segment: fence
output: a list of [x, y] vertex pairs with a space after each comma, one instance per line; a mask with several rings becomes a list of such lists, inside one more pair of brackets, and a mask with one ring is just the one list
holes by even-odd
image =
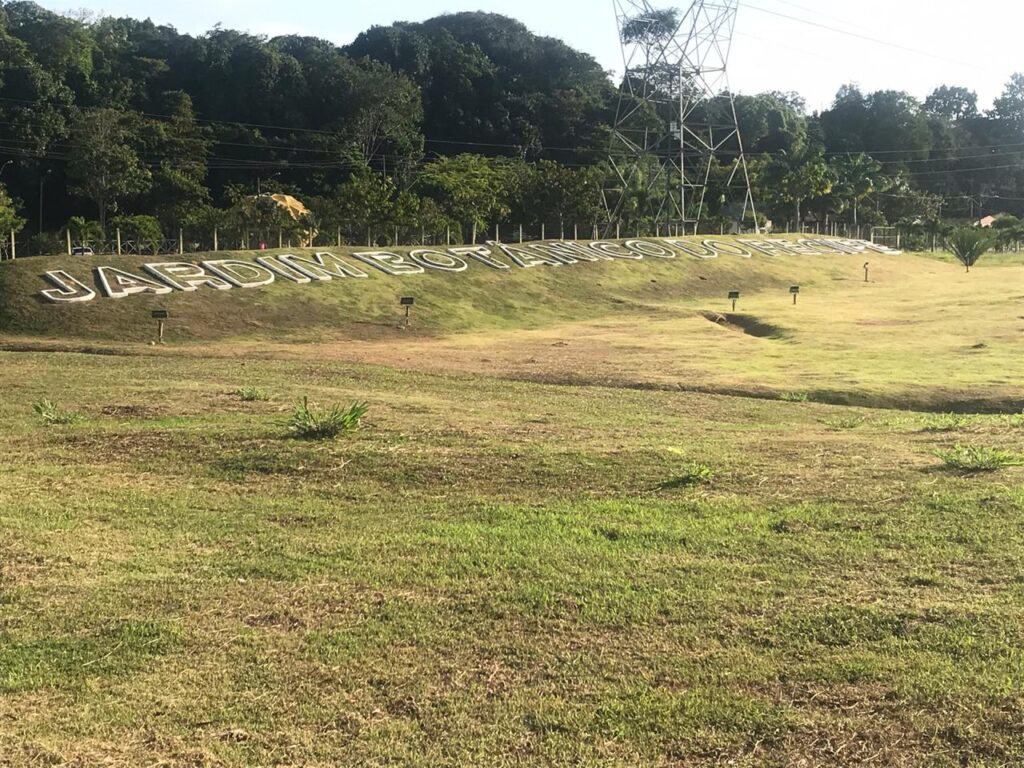
[[[510, 243], [552, 240], [624, 239], [646, 237], [677, 237], [693, 233], [678, 223], [657, 222], [645, 224], [574, 223], [555, 221], [528, 225], [503, 223], [464, 232], [458, 227], [390, 227], [387, 231], [373, 230], [358, 232], [348, 228], [300, 233], [279, 230], [273, 232], [179, 229], [176, 237], [164, 239], [157, 243], [142, 242], [115, 229], [113, 237], [97, 240], [79, 240], [62, 233], [10, 233], [0, 239], [0, 260], [29, 256], [70, 254], [77, 248], [96, 255], [182, 256], [186, 254], [253, 250], [348, 246], [374, 248], [403, 247], [441, 247], [479, 244], [491, 241]], [[830, 222], [827, 226], [820, 224], [803, 226], [798, 231], [788, 226], [772, 229], [771, 234], [799, 234], [869, 240], [894, 247], [903, 247], [913, 250], [934, 250], [942, 244], [939, 237], [901, 228], [854, 227], [843, 223]], [[704, 236], [734, 234], [719, 226], [711, 231], [705, 226], [698, 233]]]

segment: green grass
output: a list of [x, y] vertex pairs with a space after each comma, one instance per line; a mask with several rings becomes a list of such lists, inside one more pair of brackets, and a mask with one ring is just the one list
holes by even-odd
[[[838, 433], [823, 422], [829, 406], [670, 392], [562, 386], [284, 358], [253, 365], [222, 359], [0, 353], [0, 383], [13, 393], [0, 406], [10, 436], [0, 463], [0, 551], [6, 552], [4, 600], [0, 602], [0, 741], [12, 766], [47, 761], [127, 765], [189, 761], [236, 766], [273, 763], [283, 753], [294, 764], [498, 765], [512, 753], [524, 764], [625, 765], [793, 765], [804, 759], [830, 765], [1008, 765], [1024, 758], [1018, 732], [1024, 616], [1018, 561], [1024, 544], [1024, 493], [1018, 468], [994, 477], [935, 474], [922, 456], [935, 439], [914, 419], [878, 420]], [[365, 398], [375, 413], [374, 428], [339, 442], [288, 441], [262, 412], [240, 408], [230, 386], [244, 373], [258, 386], [293, 401], [304, 390], [323, 403]], [[24, 404], [57, 387], [87, 419], [72, 432], [47, 431]], [[1022, 436], [998, 419], [980, 419], [973, 435], [1021, 451]]]
[[1017, 467], [1024, 466], [1024, 454], [1011, 451], [984, 446], [966, 445], [958, 445], [951, 449], [938, 451], [937, 454], [948, 468], [966, 472], [993, 472], [1008, 467]]
[[[942, 262], [879, 260], [892, 285], [862, 287], [820, 268], [820, 304], [807, 291], [795, 313], [770, 291], [790, 265], [773, 260], [751, 310], [788, 334], [772, 339], [707, 320], [687, 285], [633, 284], [650, 304], [574, 320], [533, 318], [537, 328], [480, 332], [293, 344], [278, 336], [152, 349], [147, 344], [78, 342], [78, 351], [29, 351], [23, 337], [0, 353], [0, 424], [0, 766], [270, 765], [433, 766], [858, 766], [1000, 767], [1024, 764], [1024, 468], [1001, 459], [999, 472], [950, 471], [935, 454], [969, 438], [966, 458], [1024, 456], [1012, 363], [1017, 321], [986, 314], [987, 293], [1008, 282], [1003, 266], [977, 267], [968, 286], [927, 275]], [[373, 415], [372, 426], [337, 440], [293, 440], [281, 423], [304, 396], [317, 403], [365, 402]], [[82, 416], [72, 428], [49, 428], [31, 406], [57, 394], [62, 409]], [[872, 325], [862, 325], [860, 290], [871, 290]], [[239, 381], [275, 399], [241, 402]], [[907, 299], [930, 278], [935, 301]], [[983, 322], [988, 349], [969, 350]], [[891, 404], [934, 407], [935, 412], [883, 409]]]

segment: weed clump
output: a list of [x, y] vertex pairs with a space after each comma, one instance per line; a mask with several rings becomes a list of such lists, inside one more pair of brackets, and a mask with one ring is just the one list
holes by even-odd
[[863, 426], [866, 422], [866, 418], [862, 416], [849, 416], [828, 420], [825, 425], [835, 430], [853, 430]]
[[32, 408], [46, 426], [63, 425], [67, 425], [75, 423], [80, 420], [80, 416], [72, 412], [62, 409], [50, 400], [42, 400], [33, 404]]
[[347, 409], [337, 404], [327, 410], [321, 411], [310, 405], [308, 397], [304, 397], [295, 407], [285, 425], [293, 438], [309, 440], [322, 440], [333, 439], [343, 434], [356, 431], [360, 426], [363, 418], [368, 411], [368, 405], [361, 402], [352, 403]]
[[714, 479], [716, 473], [714, 469], [707, 464], [699, 463], [691, 463], [685, 467], [683, 472], [678, 476], [663, 484], [662, 490], [671, 490], [685, 488], [689, 488], [709, 483]]
[[255, 387], [243, 387], [235, 391], [236, 396], [243, 402], [266, 402], [270, 400], [270, 396], [265, 390]]
[[1024, 466], [1024, 455], [1004, 450], [980, 446], [972, 446], [958, 445], [951, 449], [936, 452], [937, 456], [943, 460], [946, 468], [962, 472], [971, 473], [993, 472], [1007, 467]]
[[967, 416], [951, 413], [945, 414], [937, 414], [929, 415], [925, 421], [924, 431], [937, 433], [961, 431], [971, 426], [972, 420]]

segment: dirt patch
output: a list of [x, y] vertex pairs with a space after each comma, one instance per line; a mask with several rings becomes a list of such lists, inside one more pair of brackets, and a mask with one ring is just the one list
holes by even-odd
[[786, 330], [778, 326], [761, 320], [755, 316], [738, 314], [721, 314], [713, 312], [701, 312], [702, 316], [709, 321], [725, 328], [736, 331], [755, 338], [778, 339], [786, 339], [789, 335]]
[[163, 416], [166, 413], [161, 409], [150, 406], [138, 405], [109, 405], [101, 408], [100, 413], [105, 416], [123, 420], [149, 420]]

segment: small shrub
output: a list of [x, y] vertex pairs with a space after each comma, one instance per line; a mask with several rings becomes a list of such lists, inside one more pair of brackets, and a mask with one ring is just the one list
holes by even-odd
[[953, 254], [966, 268], [969, 273], [971, 267], [975, 265], [981, 257], [995, 246], [995, 238], [992, 233], [979, 227], [968, 226], [957, 229], [946, 240], [947, 246]]
[[269, 394], [265, 391], [259, 388], [253, 387], [244, 387], [237, 390], [235, 394], [242, 402], [265, 402], [270, 400]]
[[693, 487], [711, 482], [715, 476], [715, 472], [713, 468], [703, 463], [691, 463], [685, 467], [682, 474], [668, 482], [663, 484], [662, 488], [668, 490]]
[[805, 403], [810, 402], [811, 399], [809, 394], [805, 392], [788, 392], [779, 394], [779, 399], [784, 402]]
[[50, 400], [43, 400], [33, 404], [33, 410], [47, 426], [72, 424], [78, 421], [80, 417], [78, 415], [60, 408]]
[[951, 449], [935, 453], [942, 460], [947, 468], [963, 472], [993, 472], [1006, 467], [1024, 466], [1024, 455], [1019, 454], [1009, 451], [981, 446], [970, 446], [958, 445]]
[[304, 397], [296, 406], [286, 425], [292, 436], [300, 439], [315, 440], [332, 439], [344, 433], [352, 432], [358, 429], [369, 408], [365, 403], [357, 402], [344, 409], [339, 404], [326, 411], [319, 411], [309, 404], [308, 398]]
[[924, 431], [929, 432], [947, 432], [960, 431], [969, 427], [972, 423], [970, 417], [951, 413], [946, 414], [936, 414], [926, 417], [925, 422]]

